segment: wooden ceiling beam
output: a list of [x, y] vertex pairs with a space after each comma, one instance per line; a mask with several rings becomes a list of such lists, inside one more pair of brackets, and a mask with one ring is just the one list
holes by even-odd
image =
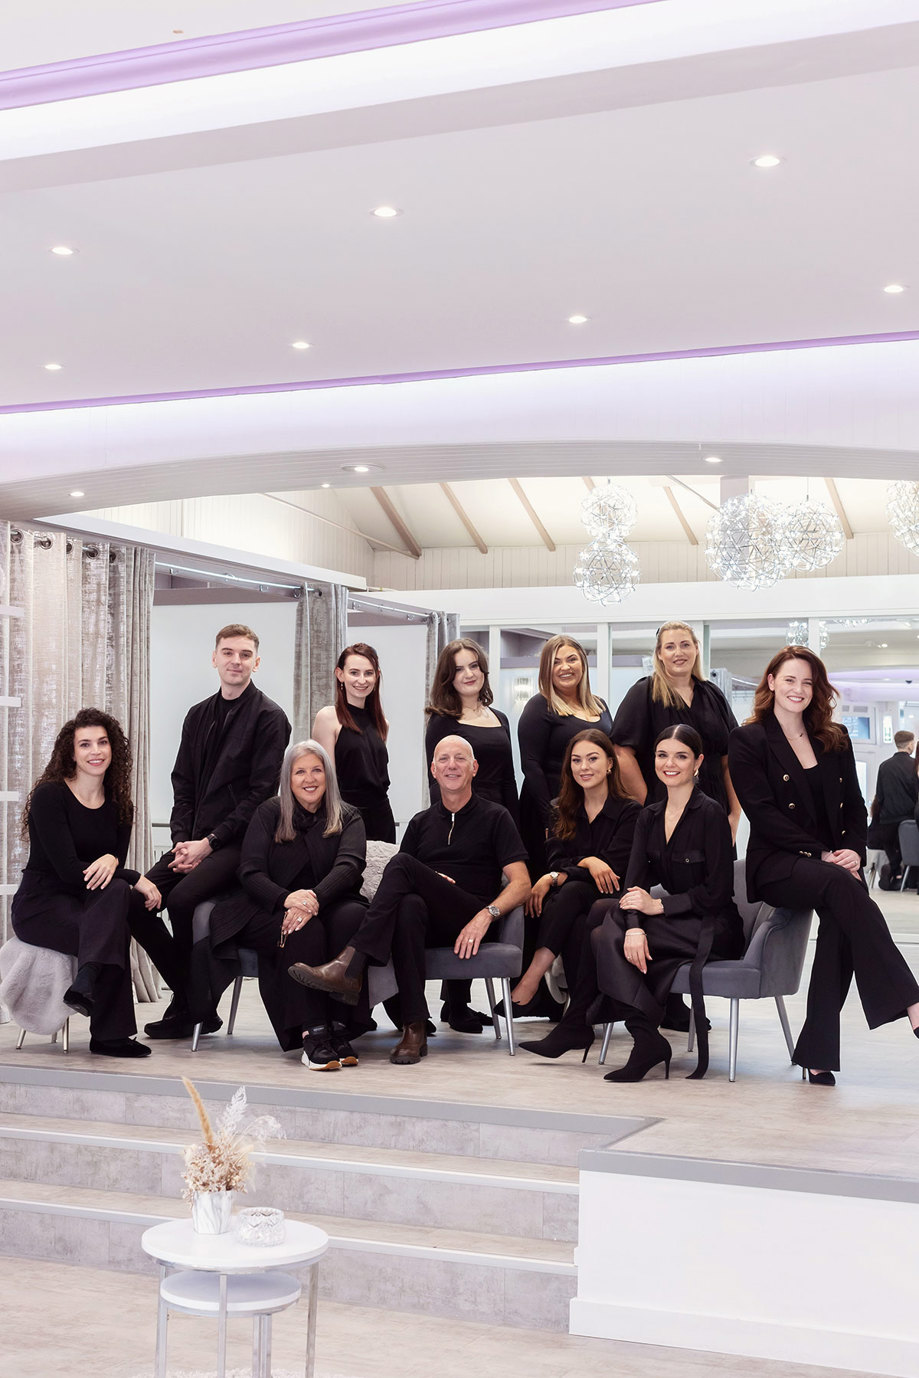
[[824, 481], [830, 497], [847, 539], [854, 539], [854, 534], [835, 482], [833, 478], [825, 477]]
[[672, 489], [669, 485], [665, 485], [663, 490], [667, 497], [691, 545], [698, 546], [699, 542], [678, 501]]
[[406, 553], [410, 554], [412, 558], [419, 559], [422, 553], [422, 549], [396, 508], [383, 487], [372, 486], [370, 490], [393, 526], [406, 548]]
[[462, 504], [449, 484], [442, 481], [439, 485], [479, 551], [484, 555], [488, 555], [488, 548], [477, 529], [472, 522]]
[[556, 546], [525, 493], [519, 481], [511, 477], [508, 481], [517, 496], [547, 548], [551, 552], [555, 552]]
[[585, 485], [588, 489], [592, 491], [596, 486], [594, 481], [592, 477], [588, 476], [582, 476], [582, 480]]

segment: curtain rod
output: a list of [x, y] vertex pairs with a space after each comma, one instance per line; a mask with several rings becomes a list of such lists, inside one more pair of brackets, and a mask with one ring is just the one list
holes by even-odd
[[408, 620], [415, 620], [426, 622], [435, 614], [429, 612], [425, 613], [421, 612], [410, 611], [381, 600], [368, 601], [349, 595], [348, 602], [348, 607], [356, 610], [362, 607], [367, 610], [379, 612], [392, 613], [401, 615]]
[[249, 584], [266, 589], [274, 588], [288, 591], [298, 599], [304, 592], [321, 594], [321, 590], [308, 586], [282, 583], [227, 573], [221, 573], [183, 566], [169, 562], [156, 561], [156, 569], [167, 571], [171, 574], [177, 573], [198, 575], [207, 579], [220, 580], [230, 583]]

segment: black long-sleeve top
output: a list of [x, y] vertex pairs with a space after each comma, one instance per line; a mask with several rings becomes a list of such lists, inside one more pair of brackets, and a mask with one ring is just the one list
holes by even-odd
[[291, 726], [282, 709], [251, 683], [237, 699], [220, 703], [220, 692], [192, 707], [185, 718], [179, 749], [172, 774], [174, 804], [171, 816], [171, 834], [173, 843], [204, 838], [212, 833], [220, 847], [239, 842], [258, 805], [277, 791], [283, 754], [290, 737]]
[[248, 895], [266, 912], [280, 911], [288, 894], [299, 888], [312, 889], [321, 908], [334, 900], [359, 893], [366, 859], [366, 843], [364, 825], [358, 811], [350, 805], [342, 804], [342, 828], [340, 833], [323, 837], [327, 821], [324, 807], [312, 814], [295, 803], [293, 819], [296, 835], [292, 842], [274, 842], [280, 811], [280, 799], [272, 798], [260, 805], [252, 818], [243, 841], [238, 876]]
[[630, 858], [635, 830], [641, 809], [635, 800], [621, 799], [609, 795], [598, 815], [590, 822], [582, 803], [577, 812], [574, 838], [561, 840], [552, 832], [547, 842], [547, 856], [550, 869], [565, 873], [569, 880], [594, 883], [590, 871], [578, 863], [592, 855], [605, 861], [622, 882]]
[[[733, 901], [733, 845], [729, 820], [721, 807], [696, 787], [693, 792], [668, 842], [665, 833], [666, 799], [643, 808], [637, 821], [632, 849], [627, 869], [624, 890], [636, 886], [649, 891], [656, 883], [669, 892], [662, 898], [663, 914], [669, 918], [704, 917], [715, 919], [716, 930], [732, 932], [742, 943], [742, 923]], [[627, 910], [627, 927], [645, 927], [645, 914]]]
[[654, 743], [660, 732], [679, 723], [691, 725], [702, 737], [704, 759], [700, 769], [699, 784], [703, 792], [728, 811], [728, 801], [723, 769], [723, 758], [727, 756], [730, 733], [737, 723], [729, 704], [718, 686], [709, 680], [694, 681], [692, 705], [681, 702], [676, 707], [652, 700], [652, 676], [640, 680], [628, 690], [617, 710], [611, 734], [614, 744], [632, 749], [647, 788], [646, 804], [666, 797], [666, 787], [657, 777], [654, 767]]
[[[501, 727], [484, 727], [466, 723], [446, 714], [433, 713], [429, 715], [425, 738], [425, 748], [429, 772], [438, 743], [446, 737], [456, 735], [469, 742], [479, 767], [471, 785], [475, 794], [507, 808], [515, 822], [518, 822], [519, 807], [509, 721], [506, 715], [498, 710], [492, 709], [499, 721]], [[429, 784], [431, 804], [440, 802], [440, 790], [436, 781], [430, 777]]]
[[64, 782], [46, 782], [37, 786], [32, 794], [28, 823], [30, 851], [25, 871], [52, 877], [65, 894], [82, 894], [87, 890], [82, 872], [102, 855], [114, 855], [120, 864], [112, 877], [135, 885], [140, 873], [124, 866], [131, 835], [131, 824], [119, 821], [113, 799], [107, 797], [100, 808], [92, 809], [82, 804]]
[[731, 733], [729, 755], [732, 781], [751, 829], [745, 858], [749, 898], [759, 898], [757, 884], [788, 879], [799, 856], [819, 860], [824, 850], [851, 849], [864, 861], [867, 836], [867, 814], [858, 781], [853, 750], [848, 738], [842, 751], [826, 751], [819, 740], [807, 733], [817, 761], [824, 805], [825, 819], [814, 818], [814, 797], [805, 772], [772, 712], [761, 721], [746, 724]]
[[536, 805], [547, 827], [551, 827], [551, 801], [558, 795], [565, 752], [569, 741], [582, 730], [595, 728], [608, 734], [612, 731], [612, 718], [607, 705], [600, 699], [603, 710], [600, 718], [596, 723], [573, 715], [565, 716], [554, 713], [542, 693], [537, 693], [525, 705], [518, 723], [518, 737], [525, 790], [529, 801]]

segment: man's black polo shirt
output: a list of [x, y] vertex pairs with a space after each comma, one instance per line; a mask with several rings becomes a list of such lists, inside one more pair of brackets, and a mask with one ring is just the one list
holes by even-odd
[[441, 802], [415, 815], [408, 824], [400, 849], [437, 871], [447, 876], [468, 893], [481, 898], [486, 905], [500, 893], [502, 870], [511, 862], [527, 860], [527, 854], [512, 818], [505, 808], [473, 794], [468, 803], [453, 815]]

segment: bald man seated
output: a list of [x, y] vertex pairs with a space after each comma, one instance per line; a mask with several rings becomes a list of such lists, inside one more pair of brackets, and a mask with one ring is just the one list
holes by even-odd
[[[375, 896], [351, 943], [332, 961], [317, 968], [298, 963], [288, 969], [292, 978], [303, 984], [326, 992], [349, 1004], [357, 1004], [367, 963], [383, 965], [392, 959], [401, 999], [403, 1024], [402, 1037], [389, 1059], [400, 1066], [417, 1063], [426, 1053], [425, 948], [451, 944], [459, 958], [475, 956], [481, 943], [497, 935], [493, 925], [528, 897], [530, 886], [525, 849], [508, 810], [473, 794], [472, 782], [478, 768], [470, 743], [459, 736], [447, 736], [437, 744], [430, 771], [440, 790], [440, 801], [411, 818], [397, 855], [388, 863]], [[502, 870], [508, 882], [502, 889]]]

